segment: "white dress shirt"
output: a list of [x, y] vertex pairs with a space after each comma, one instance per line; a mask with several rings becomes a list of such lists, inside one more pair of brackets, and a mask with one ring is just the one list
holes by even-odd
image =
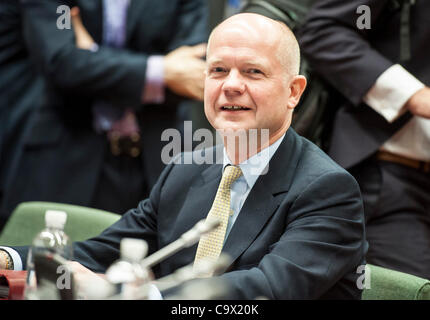
[[[224, 241], [226, 240], [235, 222], [244, 203], [257, 180], [263, 174], [267, 173], [269, 162], [271, 158], [278, 148], [285, 136], [285, 134], [273, 143], [267, 148], [261, 151], [247, 160], [239, 164], [239, 166], [242, 171], [242, 175], [236, 180], [235, 180], [231, 186], [231, 197], [230, 206], [233, 213], [229, 220], [226, 231], [226, 235]], [[224, 147], [223, 172], [227, 165], [233, 165], [229, 158]]]
[[[385, 118], [388, 122], [392, 122], [406, 112], [405, 104], [416, 92], [425, 87], [425, 85], [417, 79], [399, 64], [395, 64], [379, 76], [374, 86], [372, 87], [364, 98], [364, 102], [366, 103]], [[409, 158], [426, 161], [430, 161], [430, 120], [417, 116], [413, 116], [413, 118], [380, 147], [383, 150]]]

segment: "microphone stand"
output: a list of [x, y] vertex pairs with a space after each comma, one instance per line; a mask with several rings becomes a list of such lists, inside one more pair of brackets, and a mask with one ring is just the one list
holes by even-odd
[[181, 250], [188, 247], [192, 246], [200, 240], [201, 235], [205, 234], [213, 230], [218, 227], [221, 223], [219, 219], [213, 219], [201, 220], [191, 229], [185, 233], [177, 240], [164, 247], [146, 258], [142, 260], [141, 265], [146, 268], [150, 268], [165, 259], [171, 256]]
[[[216, 218], [201, 220], [191, 229], [180, 236], [180, 238], [147, 257], [141, 261], [141, 266], [148, 270], [153, 266], [183, 249], [191, 246], [198, 242], [201, 236], [215, 229], [221, 224], [220, 220]], [[142, 285], [138, 299], [146, 299], [147, 297], [149, 288], [151, 284], [149, 277], [146, 283]], [[178, 270], [182, 274], [191, 275], [191, 279], [195, 276], [191, 265], [182, 268]], [[116, 295], [109, 298], [110, 299], [120, 299], [120, 295]], [[207, 269], [203, 263], [202, 269]], [[191, 267], [191, 271], [187, 269]], [[184, 277], [189, 279], [189, 276]], [[212, 269], [210, 271], [214, 270], [212, 265]]]

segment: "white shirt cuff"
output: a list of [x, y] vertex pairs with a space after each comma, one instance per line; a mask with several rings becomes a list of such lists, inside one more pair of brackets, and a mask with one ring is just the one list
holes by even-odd
[[23, 269], [22, 261], [20, 256], [19, 255], [15, 250], [8, 247], [4, 247], [0, 246], [0, 250], [1, 249], [7, 252], [10, 256], [11, 257], [14, 264], [14, 269], [12, 270], [18, 271], [22, 271]]
[[154, 55], [149, 57], [147, 61], [146, 78], [145, 85], [143, 89], [142, 96], [142, 103], [153, 103], [160, 104], [165, 101], [164, 82], [164, 56], [158, 55]]
[[366, 95], [363, 100], [367, 104], [384, 117], [388, 122], [392, 122], [405, 112], [404, 105], [414, 94], [425, 86], [425, 85], [416, 78], [400, 65], [398, 64], [392, 66], [379, 76], [376, 82]]
[[93, 43], [89, 49], [89, 51], [93, 52], [97, 52], [99, 49], [99, 45], [97, 43]]
[[150, 286], [148, 292], [148, 299], [151, 300], [163, 300], [163, 298], [160, 291], [159, 290], [154, 284], [150, 284]]

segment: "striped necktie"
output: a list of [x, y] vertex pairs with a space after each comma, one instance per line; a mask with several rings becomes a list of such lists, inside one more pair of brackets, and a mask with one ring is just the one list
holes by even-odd
[[242, 175], [242, 171], [239, 167], [229, 165], [225, 169], [212, 206], [208, 214], [207, 219], [211, 219], [215, 218], [220, 220], [221, 223], [219, 227], [207, 234], [202, 236], [199, 242], [194, 262], [194, 267], [198, 266], [199, 263], [206, 260], [213, 261], [217, 260], [221, 252], [223, 245], [227, 226], [230, 214], [231, 214], [230, 203], [230, 190], [232, 183]]

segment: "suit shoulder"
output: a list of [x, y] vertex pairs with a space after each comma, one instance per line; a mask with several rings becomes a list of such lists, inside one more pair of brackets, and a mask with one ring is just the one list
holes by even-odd
[[172, 171], [181, 170], [184, 174], [188, 174], [191, 172], [200, 172], [204, 170], [210, 166], [214, 164], [223, 164], [223, 147], [218, 145], [216, 146], [185, 152], [179, 153], [171, 160], [170, 164], [173, 165]]
[[331, 203], [335, 204], [346, 200], [347, 198], [350, 203], [354, 203], [360, 209], [362, 205], [362, 199], [359, 185], [356, 180], [350, 173], [340, 166], [319, 148], [308, 140], [303, 138], [303, 143], [300, 158], [296, 166], [289, 191], [290, 198], [294, 199], [295, 204], [301, 203], [318, 199], [325, 203]]
[[303, 143], [301, 156], [298, 163], [297, 168], [298, 173], [306, 176], [310, 179], [314, 179], [329, 173], [344, 175], [349, 177], [355, 180], [350, 173], [343, 168], [332, 159], [326, 153], [313, 143], [305, 138], [301, 137]]

